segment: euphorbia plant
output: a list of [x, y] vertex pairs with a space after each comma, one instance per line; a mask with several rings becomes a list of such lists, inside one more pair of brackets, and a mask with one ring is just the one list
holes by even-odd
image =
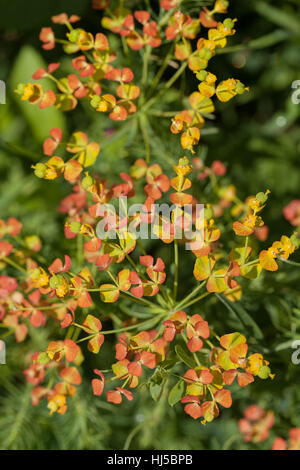
[[[241, 202], [234, 186], [224, 185], [221, 178], [227, 171], [220, 160], [207, 167], [199, 157], [181, 157], [165, 173], [159, 163], [151, 161], [147, 124], [153, 114], [153, 106], [188, 68], [195, 72], [199, 90], [190, 94], [188, 109], [172, 113], [171, 132], [181, 135], [181, 146], [193, 154], [206, 118], [214, 111], [213, 96], [224, 102], [247, 90], [239, 80], [231, 78], [217, 84], [217, 77], [206, 70], [208, 63], [234, 33], [235, 19], [216, 20], [215, 15], [227, 13], [228, 1], [217, 0], [212, 11], [203, 7], [195, 19], [181, 11], [185, 1], [161, 1], [159, 12], [131, 11], [122, 4], [112, 11], [107, 1], [94, 1], [95, 9], [103, 9], [102, 26], [119, 35], [127, 58], [134, 51], [142, 50], [143, 64], [141, 76], [136, 79], [130, 67], [115, 68], [112, 64], [116, 57], [102, 31], [94, 35], [74, 25], [80, 18], [62, 13], [52, 18], [53, 23], [67, 27], [65, 39], [58, 39], [51, 28], [42, 28], [40, 38], [46, 51], [60, 43], [67, 54], [80, 54], [72, 58], [73, 73], [59, 79], [54, 74], [60, 65], [56, 63], [34, 72], [33, 79], [51, 78], [57, 86], [57, 92], [45, 91], [38, 83], [22, 84], [16, 89], [22, 98], [42, 108], [53, 105], [62, 111], [72, 111], [82, 99], [98, 113], [108, 113], [112, 121], [134, 120], [140, 127], [145, 145], [145, 158], [138, 158], [126, 173], [121, 173], [119, 183], [112, 183], [107, 175], [82, 171], [94, 164], [102, 144], [89, 139], [86, 133], [77, 130], [65, 139], [60, 128], [52, 128], [42, 148], [48, 160], [33, 165], [37, 177], [52, 181], [62, 176], [72, 185], [72, 193], [62, 200], [59, 211], [67, 215], [64, 230], [71, 247], [63, 258], [40, 262], [40, 240], [21, 240], [21, 223], [13, 219], [0, 222], [0, 258], [2, 267], [9, 270], [7, 275], [0, 276], [0, 316], [3, 326], [15, 334], [17, 341], [24, 341], [29, 327], [42, 327], [46, 321], [56, 323], [58, 333], [43, 351], [33, 352], [31, 365], [24, 372], [28, 381], [33, 384], [32, 400], [35, 405], [47, 397], [50, 413], [66, 413], [68, 396], [73, 395], [81, 381], [80, 367], [87, 351], [98, 356], [108, 335], [115, 337], [114, 361], [107, 370], [95, 369], [91, 386], [95, 395], [102, 395], [105, 387], [108, 401], [119, 405], [124, 398], [132, 401], [134, 388], [148, 387], [154, 400], [158, 400], [167, 381], [175, 381], [167, 397], [171, 407], [181, 401], [187, 414], [203, 423], [211, 421], [219, 415], [219, 405], [228, 408], [233, 403], [229, 386], [236, 381], [240, 387], [248, 386], [258, 377], [262, 379], [273, 378], [268, 362], [257, 348], [248, 348], [246, 336], [225, 326], [220, 332], [206, 320], [206, 300], [214, 295], [230, 312], [241, 298], [243, 280], [256, 280], [263, 270], [277, 271], [279, 262], [288, 258], [299, 245], [297, 235], [285, 236], [265, 250], [260, 250], [257, 241], [267, 238], [261, 213], [268, 199], [269, 191], [261, 192]], [[139, 234], [145, 226], [158, 244], [167, 246], [172, 253], [173, 261], [170, 267], [161, 256], [154, 256]], [[154, 61], [154, 51], [166, 42], [170, 44], [170, 49], [150, 84], [148, 71]], [[189, 263], [191, 268], [187, 289], [180, 288], [180, 266]], [[177, 71], [157, 89], [166, 69], [175, 61]], [[168, 216], [157, 214], [155, 209], [158, 200], [172, 207]], [[138, 210], [129, 210], [124, 198], [140, 205]], [[212, 192], [207, 196], [207, 180]]]

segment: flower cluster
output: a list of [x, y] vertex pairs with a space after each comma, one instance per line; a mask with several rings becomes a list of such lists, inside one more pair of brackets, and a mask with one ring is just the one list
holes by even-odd
[[[44, 351], [32, 355], [32, 365], [24, 372], [28, 381], [33, 384], [32, 400], [35, 405], [40, 399], [47, 398], [50, 412], [64, 413], [67, 408], [67, 398], [75, 393], [81, 379], [79, 368], [85, 353], [80, 346], [85, 341], [90, 353], [99, 355], [106, 335], [117, 335], [114, 363], [108, 371], [96, 370], [92, 385], [95, 395], [102, 395], [105, 386], [108, 401], [117, 404], [124, 398], [133, 399], [132, 389], [146, 385], [153, 394], [153, 385], [159, 379], [163, 388], [167, 376], [177, 377], [177, 382], [169, 393], [169, 402], [172, 406], [181, 401], [185, 406], [186, 413], [204, 423], [212, 420], [219, 415], [219, 406], [230, 407], [232, 403], [229, 387], [235, 380], [240, 387], [248, 386], [257, 378], [273, 378], [268, 362], [258, 351], [249, 353], [246, 337], [239, 332], [227, 333], [219, 336], [205, 318], [205, 309], [199, 308], [201, 299], [213, 294], [221, 295], [222, 302], [234, 302], [241, 298], [242, 290], [237, 278], [255, 279], [261, 272], [260, 257], [249, 260], [255, 250], [250, 246], [238, 244], [227, 254], [220, 242], [221, 230], [217, 227], [210, 204], [204, 206], [204, 238], [189, 241], [190, 250], [188, 254], [194, 261], [195, 288], [184, 297], [177, 301], [180, 256], [178, 252], [187, 240], [177, 238], [178, 229], [199, 225], [200, 218], [197, 212], [186, 213], [182, 210], [187, 203], [196, 208], [198, 201], [192, 191], [194, 174], [198, 182], [197, 173], [185, 156], [174, 167], [175, 176], [169, 179], [158, 164], [149, 165], [142, 159], [135, 162], [128, 174], [121, 173], [121, 183], [110, 185], [98, 175], [80, 175], [68, 180], [73, 185], [73, 192], [62, 201], [59, 210], [66, 215], [65, 236], [70, 239], [79, 237], [82, 241], [84, 265], [77, 269], [73, 267], [72, 255], [66, 254], [63, 260], [56, 258], [48, 267], [38, 262], [36, 244], [17, 247], [22, 226], [16, 219], [1, 222], [1, 263], [5, 266], [17, 269], [22, 276], [20, 282], [13, 276], [0, 276], [1, 288], [1, 319], [4, 326], [14, 331], [18, 342], [24, 340], [31, 327], [40, 327], [50, 320], [56, 322], [62, 330], [67, 329], [66, 339], [51, 341]], [[168, 245], [174, 245], [175, 271], [172, 275], [160, 257], [156, 258], [146, 252], [141, 240], [128, 227], [137, 228], [143, 224], [152, 227], [157, 239]], [[114, 218], [108, 201], [122, 202], [124, 197], [135, 198], [136, 186], [144, 179], [144, 199], [141, 204], [143, 210], [131, 213], [119, 211]], [[255, 217], [265, 204], [268, 194], [260, 193], [255, 197], [249, 197], [245, 203], [238, 203], [248, 215]], [[153, 212], [153, 203], [168, 197], [173, 208], [168, 219]], [[45, 153], [53, 153], [61, 136], [54, 130], [44, 144]], [[246, 240], [253, 232], [253, 225], [249, 228], [243, 220], [233, 223], [233, 231], [247, 233]], [[108, 237], [98, 238], [98, 223], [106, 227], [108, 235], [114, 229], [115, 239]], [[101, 304], [117, 304], [112, 314], [102, 313]], [[202, 166], [201, 170], [215, 177], [218, 172]], [[136, 304], [140, 313], [135, 317], [129, 306]], [[172, 372], [179, 367], [183, 370], [181, 376]], [[86, 155], [86, 147], [76, 153]], [[197, 304], [196, 314], [190, 307]], [[121, 383], [111, 389], [117, 379]], [[221, 167], [216, 162], [212, 168]]]
[[[109, 181], [104, 174], [83, 172], [84, 168], [92, 166], [100, 152], [100, 143], [90, 140], [86, 133], [76, 130], [64, 143], [61, 128], [52, 128], [42, 148], [47, 160], [33, 166], [36, 177], [52, 180], [62, 177], [72, 185], [72, 192], [62, 200], [58, 209], [65, 216], [64, 233], [69, 242], [68, 253], [49, 262], [40, 257], [41, 241], [35, 236], [21, 237], [22, 224], [14, 219], [0, 220], [0, 266], [9, 273], [0, 276], [0, 319], [3, 327], [15, 334], [17, 341], [23, 341], [32, 327], [38, 328], [51, 321], [56, 327], [57, 337], [31, 357], [32, 363], [23, 373], [33, 386], [32, 401], [34, 405], [47, 398], [50, 412], [66, 413], [68, 399], [81, 382], [80, 366], [86, 354], [99, 355], [107, 334], [116, 338], [114, 356], [108, 370], [94, 369], [95, 376], [91, 384], [94, 394], [100, 397], [106, 388], [106, 399], [114, 405], [133, 398], [132, 389], [147, 387], [156, 401], [171, 381], [177, 381], [167, 395], [170, 406], [182, 402], [187, 414], [203, 423], [210, 422], [219, 415], [219, 405], [229, 408], [233, 402], [229, 386], [234, 382], [243, 388], [258, 379], [274, 378], [268, 362], [260, 352], [253, 351], [242, 333], [230, 330], [215, 331], [214, 322], [207, 322], [206, 300], [214, 299], [229, 310], [242, 296], [242, 285], [259, 277], [263, 270], [274, 271], [299, 247], [298, 235], [284, 236], [267, 250], [259, 251], [258, 241], [266, 240], [268, 233], [259, 214], [266, 205], [270, 191], [258, 193], [241, 202], [234, 186], [222, 186], [221, 178], [227, 169], [218, 159], [209, 166], [196, 156], [191, 162], [185, 155], [173, 166], [173, 175], [159, 163], [150, 163], [149, 155], [134, 162], [127, 173], [121, 173], [118, 182]], [[53, 76], [60, 64], [54, 63], [33, 73], [33, 80], [47, 78], [53, 81], [57, 91], [43, 89], [39, 83], [20, 84], [17, 89], [22, 99], [43, 108], [52, 104], [62, 111], [73, 111], [80, 99], [88, 101], [92, 109], [108, 115], [114, 122], [137, 118], [147, 147], [147, 132], [144, 125], [152, 105], [176, 80], [187, 67], [193, 71], [199, 81], [198, 89], [189, 98], [190, 108], [175, 114], [170, 131], [181, 134], [182, 147], [193, 152], [206, 117], [214, 111], [213, 96], [224, 102], [247, 90], [237, 79], [230, 79], [217, 83], [217, 77], [206, 70], [209, 61], [234, 33], [235, 20], [216, 21], [215, 15], [227, 13], [228, 1], [217, 0], [212, 10], [203, 8], [196, 19], [180, 11], [180, 0], [161, 0], [160, 16], [154, 21], [146, 10], [132, 11], [122, 6], [111, 12], [108, 0], [93, 0], [94, 10], [103, 10], [102, 26], [119, 35], [126, 54], [140, 49], [143, 60], [141, 83], [135, 86], [133, 71], [127, 67], [116, 68], [110, 63], [117, 59], [104, 32], [93, 35], [81, 28], [73, 28], [79, 17], [62, 14], [52, 17], [52, 23], [67, 27], [65, 39], [58, 39], [50, 26], [41, 30], [40, 38], [46, 51], [61, 43], [66, 54], [80, 53], [72, 61], [73, 73], [61, 78]], [[171, 41], [171, 50], [148, 89], [147, 72], [151, 51], [165, 41]], [[155, 256], [143, 242], [144, 238], [155, 239], [169, 251], [173, 266], [162, 256]], [[173, 76], [152, 96], [172, 58], [182, 63]], [[180, 263], [193, 266], [187, 289], [180, 285]], [[208, 29], [207, 38], [197, 37], [202, 26]], [[158, 202], [169, 209], [167, 213], [156, 212]], [[125, 205], [125, 199], [139, 206], [133, 210]], [[211, 199], [205, 197], [207, 184], [213, 192]], [[196, 51], [192, 49], [193, 39], [198, 39]], [[231, 242], [224, 240], [225, 231]]]
[[[52, 128], [50, 131], [50, 137], [44, 140], [43, 150], [44, 154], [51, 157], [44, 163], [40, 162], [32, 166], [37, 177], [49, 180], [53, 180], [63, 175], [65, 180], [71, 182], [75, 182], [83, 170], [83, 168], [93, 165], [96, 160], [100, 150], [100, 145], [96, 142], [88, 142], [88, 136], [84, 133], [80, 131], [74, 132], [66, 143], [61, 142], [62, 138], [62, 130], [59, 128]], [[63, 148], [72, 156], [66, 161], [59, 156], [53, 154], [58, 148], [63, 149]]]
[[[87, 100], [97, 112], [109, 112], [110, 119], [117, 121], [126, 120], [127, 116], [136, 112], [136, 107], [133, 101], [140, 95], [140, 88], [133, 84], [134, 75], [130, 68], [117, 69], [111, 64], [117, 57], [114, 51], [110, 48], [107, 37], [102, 33], [97, 33], [95, 37], [90, 33], [80, 28], [74, 29], [71, 24], [81, 19], [74, 15], [69, 19], [65, 13], [52, 17], [53, 23], [67, 26], [66, 40], [61, 40], [56, 38], [52, 29], [48, 27], [41, 30], [40, 37], [44, 49], [49, 50], [54, 48], [56, 42], [62, 42], [65, 53], [72, 54], [77, 52], [81, 54], [73, 59], [71, 65], [75, 72], [64, 77], [58, 78], [53, 73], [60, 67], [60, 63], [51, 63], [47, 69], [39, 68], [32, 76], [33, 80], [51, 79], [58, 91], [48, 90], [44, 91], [42, 86], [38, 83], [19, 84], [15, 91], [20, 95], [22, 100], [27, 100], [32, 104], [39, 104], [40, 109], [55, 105], [60, 111], [69, 111], [75, 109], [80, 99]], [[119, 83], [114, 89], [115, 94], [109, 93], [102, 93], [102, 88], [109, 86], [102, 81]]]
[[[202, 37], [198, 40], [196, 51], [192, 52], [191, 44], [186, 38], [194, 39], [196, 26], [192, 22], [187, 19], [185, 23], [180, 14], [181, 24], [178, 18], [174, 19], [174, 23], [177, 24], [177, 29], [173, 26], [169, 26], [169, 38], [172, 39], [176, 31], [181, 31], [183, 42], [178, 42], [175, 47], [175, 57], [180, 61], [186, 60], [189, 68], [196, 74], [196, 78], [199, 80], [198, 91], [193, 92], [189, 98], [190, 108], [182, 111], [172, 119], [171, 131], [175, 134], [181, 133], [181, 144], [184, 149], [187, 149], [194, 153], [193, 147], [199, 142], [200, 136], [200, 130], [204, 125], [205, 121], [205, 117], [214, 112], [215, 108], [212, 99], [214, 95], [222, 102], [226, 102], [238, 95], [243, 93], [249, 90], [239, 80], [232, 78], [222, 81], [217, 84], [217, 77], [212, 73], [206, 70], [209, 61], [216, 53], [216, 49], [225, 47], [227, 43], [227, 37], [235, 33], [234, 26], [235, 20], [228, 18], [222, 23], [211, 22], [207, 22], [200, 15], [200, 20], [203, 26], [208, 27], [208, 39]], [[186, 36], [184, 33], [185, 30], [184, 25], [186, 25]]]
[[[68, 16], [66, 12], [52, 17], [52, 24], [66, 27], [65, 39], [58, 38], [51, 27], [42, 28], [40, 38], [44, 51], [54, 49], [57, 43], [61, 44], [66, 55], [80, 53], [72, 59], [71, 66], [75, 72], [59, 78], [55, 72], [60, 68], [60, 63], [52, 63], [46, 68], [39, 68], [31, 77], [37, 81], [47, 78], [53, 82], [53, 88], [45, 90], [40, 83], [20, 83], [16, 90], [22, 100], [26, 100], [33, 105], [38, 104], [41, 109], [54, 105], [60, 111], [70, 111], [76, 107], [79, 100], [87, 101], [94, 110], [103, 113], [109, 113], [109, 118], [114, 121], [123, 121], [137, 112], [146, 114], [162, 92], [172, 84], [187, 67], [194, 72], [199, 81], [198, 90], [189, 96], [190, 108], [182, 111], [172, 118], [171, 131], [175, 134], [181, 133], [181, 146], [194, 154], [194, 147], [200, 140], [200, 130], [215, 108], [212, 99], [215, 95], [222, 102], [226, 102], [235, 96], [243, 93], [248, 90], [238, 79], [230, 78], [217, 83], [217, 77], [206, 70], [210, 59], [214, 57], [217, 50], [226, 46], [227, 38], [235, 34], [234, 26], [237, 20], [228, 18], [221, 22], [215, 20], [215, 15], [226, 14], [229, 2], [225, 0], [216, 0], [213, 10], [202, 8], [198, 17], [193, 18], [180, 10], [180, 1], [161, 1], [161, 13], [158, 20], [153, 20], [148, 11], [142, 10], [133, 11], [121, 5], [112, 12], [107, 1], [94, 1], [93, 8], [104, 11], [101, 23], [102, 27], [120, 36], [126, 52], [128, 47], [134, 51], [143, 49], [143, 71], [139, 86], [135, 85], [133, 71], [129, 68], [116, 68], [112, 63], [118, 60], [117, 55], [110, 47], [108, 38], [102, 31], [95, 35], [75, 25], [81, 19], [76, 15]], [[158, 48], [166, 42], [170, 44], [170, 49], [151, 86], [147, 87], [147, 72], [152, 49]], [[178, 68], [177, 61], [181, 62], [181, 66], [170, 80], [161, 88], [156, 96], [151, 96], [157, 87], [166, 68], [172, 63]], [[207, 35], [198, 37], [202, 27], [208, 29]], [[197, 39], [196, 50], [193, 50], [192, 40]], [[135, 100], [140, 97], [139, 102]]]
[[[37, 406], [41, 399], [47, 398], [48, 402], [48, 408], [51, 415], [55, 412], [63, 415], [67, 410], [67, 397], [74, 395], [76, 392], [76, 385], [80, 385], [82, 381], [81, 376], [76, 366], [69, 364], [72, 363], [79, 365], [83, 359], [79, 346], [73, 341], [67, 338], [63, 341], [51, 342], [48, 347], [47, 351], [43, 353], [36, 353], [31, 356], [32, 363], [28, 369], [24, 370], [24, 374], [28, 382], [34, 386], [32, 393], [32, 405]], [[51, 389], [51, 383], [55, 380], [59, 380]], [[44, 384], [46, 376], [49, 380], [48, 385]]]
[[244, 412], [244, 418], [240, 419], [238, 423], [240, 431], [243, 434], [245, 442], [253, 442], [255, 443], [262, 442], [268, 439], [270, 430], [274, 425], [275, 421], [275, 417], [273, 411], [266, 411], [257, 405], [250, 405]]
[[[252, 405], [244, 410], [244, 417], [238, 421], [238, 425], [245, 442], [249, 442], [258, 443], [266, 441], [270, 436], [270, 430], [274, 427], [275, 421], [275, 417], [274, 412], [270, 410], [266, 411], [257, 405]], [[289, 431], [289, 442], [281, 437], [276, 437], [272, 445], [272, 450], [300, 450], [300, 428], [291, 428]]]
[[[264, 379], [271, 375], [267, 363], [261, 355], [256, 353], [247, 357], [248, 346], [245, 337], [239, 333], [232, 333], [222, 336], [219, 340], [220, 346], [212, 347], [209, 358], [211, 363], [210, 367], [205, 367], [199, 363], [196, 367], [187, 371], [184, 376], [184, 380], [186, 384], [185, 396], [180, 401], [185, 404], [185, 412], [195, 419], [202, 417], [202, 424], [211, 421], [219, 415], [219, 404], [226, 408], [231, 407], [232, 403], [231, 391], [224, 387], [231, 385], [236, 378], [240, 387], [244, 387], [254, 381], [254, 375]], [[203, 345], [202, 341], [199, 337], [206, 339], [209, 334], [209, 329], [207, 323], [197, 314], [191, 317], [187, 323], [187, 337], [190, 338], [187, 344], [189, 350], [193, 352], [201, 350]], [[173, 317], [177, 318], [175, 313]], [[211, 346], [211, 342], [207, 343]]]
[[300, 428], [291, 428], [289, 431], [289, 441], [287, 441], [281, 437], [277, 437], [274, 441], [272, 446], [272, 450], [300, 450]]
[[291, 223], [291, 225], [298, 227], [300, 226], [300, 200], [295, 200], [291, 201], [285, 208], [284, 206], [283, 213], [284, 217]]

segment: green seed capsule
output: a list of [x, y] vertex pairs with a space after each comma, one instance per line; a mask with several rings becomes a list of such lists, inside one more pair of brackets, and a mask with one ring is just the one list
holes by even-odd
[[34, 170], [35, 175], [40, 178], [43, 178], [45, 174], [47, 168], [45, 164], [41, 163], [37, 163]]
[[262, 366], [259, 372], [258, 375], [261, 379], [267, 379], [269, 375], [271, 372], [270, 368], [267, 366], [263, 366], [263, 368]]
[[59, 276], [53, 275], [50, 279], [49, 284], [52, 289], [56, 289], [60, 282]]
[[208, 72], [204, 70], [201, 71], [196, 74], [196, 78], [200, 81], [204, 81], [206, 78], [208, 74]]
[[79, 233], [80, 231], [81, 226], [80, 222], [71, 222], [70, 227], [71, 231], [74, 233]]
[[93, 178], [89, 175], [87, 174], [82, 180], [81, 184], [84, 190], [85, 189], [86, 189], [90, 187], [94, 182]]
[[268, 197], [269, 196], [262, 192], [258, 192], [260, 193], [257, 193], [255, 197], [259, 202], [263, 204], [267, 201]]
[[206, 208], [204, 211], [204, 216], [206, 220], [210, 220], [209, 219], [213, 218], [213, 210], [210, 208]]
[[232, 29], [234, 27], [234, 23], [231, 18], [226, 18], [223, 23], [226, 29], [227, 28]]
[[68, 38], [70, 42], [75, 43], [77, 43], [78, 40], [80, 35], [80, 30], [76, 29], [72, 30], [68, 35]]
[[101, 99], [98, 95], [94, 95], [91, 100], [90, 103], [90, 104], [93, 108], [97, 108], [99, 105], [101, 101]]
[[243, 84], [239, 82], [238, 82], [236, 86], [236, 93], [239, 94], [243, 94], [245, 90], [245, 88], [244, 84]]

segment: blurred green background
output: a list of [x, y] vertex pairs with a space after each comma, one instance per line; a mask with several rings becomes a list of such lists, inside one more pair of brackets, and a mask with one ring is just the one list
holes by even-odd
[[[279, 273], [255, 283], [243, 300], [243, 305], [257, 320], [264, 333], [261, 347], [271, 361], [276, 377], [272, 383], [262, 381], [246, 389], [233, 392], [234, 406], [223, 412], [220, 418], [205, 427], [184, 416], [181, 405], [169, 408], [165, 395], [155, 404], [145, 389], [133, 403], [118, 408], [92, 396], [88, 379], [73, 400], [67, 415], [50, 417], [44, 404], [35, 408], [30, 405], [30, 387], [25, 384], [22, 374], [28, 352], [43, 349], [51, 333], [51, 327], [31, 331], [32, 339], [16, 346], [8, 339], [9, 365], [0, 366], [0, 447], [4, 449], [120, 449], [124, 447], [162, 449], [218, 449], [269, 448], [275, 435], [287, 436], [289, 427], [300, 426], [299, 366], [291, 364], [291, 340], [300, 337], [300, 270], [286, 264]], [[299, 168], [300, 142], [299, 118], [300, 106], [292, 103], [292, 82], [300, 78], [300, 0], [251, 0], [243, 2], [231, 1], [229, 16], [238, 18], [237, 33], [229, 42], [231, 49], [216, 56], [211, 62], [210, 70], [221, 79], [234, 76], [250, 87], [250, 92], [226, 104], [218, 103], [213, 126], [218, 132], [203, 137], [197, 156], [206, 155], [208, 164], [217, 158], [225, 163], [228, 169], [226, 180], [236, 186], [240, 198], [270, 189], [272, 194], [263, 218], [270, 229], [269, 240], [273, 241], [284, 233], [291, 234], [291, 227], [282, 215], [282, 208], [295, 198], [299, 198], [300, 176]], [[44, 242], [43, 256], [53, 258], [65, 252], [67, 245], [63, 233], [63, 216], [56, 211], [60, 201], [69, 191], [68, 185], [59, 180], [51, 183], [35, 178], [30, 165], [42, 159], [42, 142], [52, 127], [60, 127], [68, 132], [80, 129], [87, 132], [91, 140], [98, 140], [103, 148], [94, 169], [113, 179], [137, 158], [144, 157], [142, 139], [127, 132], [119, 133], [113, 138], [107, 136], [107, 130], [116, 125], [86, 107], [64, 115], [52, 108], [41, 110], [20, 101], [13, 91], [18, 83], [30, 81], [33, 72], [47, 62], [62, 62], [62, 71], [68, 72], [70, 59], [61, 53], [60, 47], [48, 52], [41, 49], [38, 37], [41, 26], [50, 26], [50, 16], [63, 12], [78, 14], [83, 18], [82, 26], [93, 33], [100, 31], [101, 13], [92, 10], [90, 0], [29, 0], [0, 0], [0, 78], [7, 83], [7, 105], [0, 105], [0, 218], [17, 217], [23, 222], [25, 234], [38, 234]], [[260, 445], [244, 444], [236, 423], [246, 406], [253, 403], [275, 410], [276, 424], [268, 441]], [[151, 120], [152, 158], [165, 168], [182, 154], [177, 137], [169, 133], [170, 120]], [[167, 110], [178, 109], [179, 89], [187, 94], [195, 89], [196, 83], [191, 72], [169, 93], [162, 105]], [[215, 305], [209, 315], [218, 325], [222, 325], [222, 316], [227, 314], [219, 305]], [[84, 366], [86, 378], [90, 379], [94, 359], [87, 358]], [[134, 71], [139, 69], [139, 55], [135, 54], [132, 66]], [[119, 41], [111, 35], [111, 46], [118, 51]], [[131, 6], [141, 9], [141, 1], [132, 1]]]

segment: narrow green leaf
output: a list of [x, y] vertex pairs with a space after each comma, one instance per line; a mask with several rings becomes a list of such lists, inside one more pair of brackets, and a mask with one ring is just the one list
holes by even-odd
[[275, 347], [275, 351], [279, 351], [287, 349], [291, 349], [292, 347], [293, 342], [298, 340], [299, 341], [300, 341], [300, 337], [295, 337], [295, 338], [285, 341], [279, 344]]
[[228, 310], [232, 313], [243, 323], [245, 327], [251, 328], [252, 331], [255, 338], [259, 339], [263, 339], [263, 334], [260, 328], [257, 324], [253, 319], [241, 305], [236, 303], [229, 303], [229, 302], [225, 297], [220, 295], [221, 294], [216, 294], [217, 298], [226, 306]]
[[168, 396], [168, 402], [170, 406], [173, 406], [180, 401], [184, 394], [185, 386], [185, 384], [183, 380], [179, 380], [171, 390]]
[[176, 345], [175, 347], [175, 351], [177, 356], [180, 360], [181, 362], [185, 363], [188, 367], [192, 368], [196, 367], [196, 364], [194, 360], [191, 355], [190, 355], [185, 351], [181, 345]]
[[258, 2], [255, 6], [256, 11], [263, 16], [273, 23], [285, 28], [289, 30], [298, 35], [300, 34], [300, 23], [297, 19], [297, 16], [287, 12], [282, 8], [277, 8], [268, 4], [264, 2]]
[[156, 403], [160, 398], [163, 390], [163, 388], [165, 383], [165, 379], [158, 369], [152, 376], [150, 379], [149, 386], [149, 391], [152, 398]]
[[286, 40], [290, 37], [291, 33], [287, 31], [283, 30], [275, 30], [275, 31], [266, 35], [262, 36], [247, 43], [236, 45], [237, 46], [226, 47], [222, 49], [220, 48], [216, 50], [216, 54], [223, 54], [242, 51], [245, 50], [257, 50], [262, 49], [273, 46], [278, 43]]

